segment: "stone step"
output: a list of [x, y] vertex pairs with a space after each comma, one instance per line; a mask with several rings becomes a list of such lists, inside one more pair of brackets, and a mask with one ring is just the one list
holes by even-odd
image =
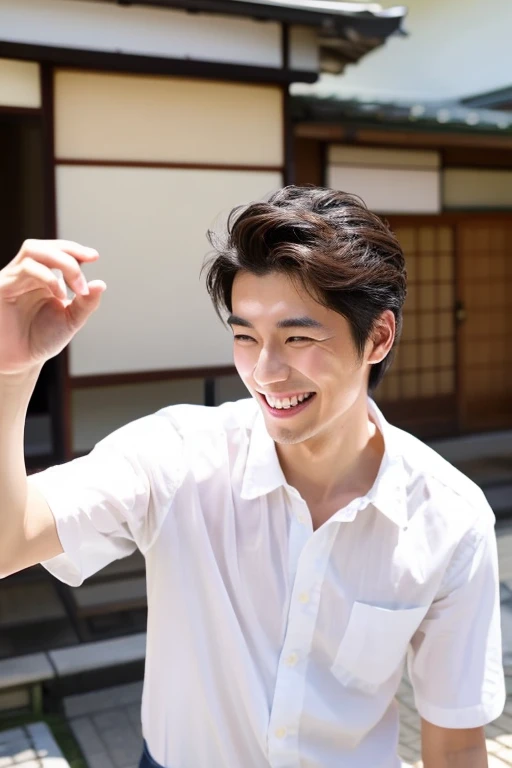
[[3, 768], [40, 768], [70, 768], [69, 764], [59, 747], [49, 727], [43, 721], [8, 730], [0, 731], [0, 763]]

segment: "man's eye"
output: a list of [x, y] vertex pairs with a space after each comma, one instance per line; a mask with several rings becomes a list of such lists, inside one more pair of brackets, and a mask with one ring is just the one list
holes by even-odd
[[247, 342], [253, 341], [255, 340], [251, 337], [247, 335], [240, 334], [236, 334], [235, 336], [234, 334], [234, 339], [238, 341]]
[[295, 337], [290, 337], [286, 340], [288, 341], [294, 342], [310, 342], [314, 341], [314, 340], [308, 337], [294, 336]]

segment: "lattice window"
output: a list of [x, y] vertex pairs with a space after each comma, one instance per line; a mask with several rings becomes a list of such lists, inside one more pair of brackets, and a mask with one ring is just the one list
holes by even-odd
[[394, 363], [388, 372], [378, 392], [377, 399], [381, 401], [413, 400], [453, 394], [455, 390], [455, 338], [454, 315], [455, 293], [454, 258], [454, 239], [452, 226], [420, 226], [412, 224], [394, 228], [404, 250], [408, 273], [408, 294], [404, 309], [404, 324], [402, 336]]

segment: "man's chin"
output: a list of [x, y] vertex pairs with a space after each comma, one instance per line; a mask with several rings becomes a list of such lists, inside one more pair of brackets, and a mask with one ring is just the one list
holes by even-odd
[[265, 420], [267, 431], [275, 443], [285, 445], [291, 445], [300, 443], [307, 439], [307, 435], [305, 434], [303, 429], [299, 430], [288, 425], [272, 423], [267, 416]]

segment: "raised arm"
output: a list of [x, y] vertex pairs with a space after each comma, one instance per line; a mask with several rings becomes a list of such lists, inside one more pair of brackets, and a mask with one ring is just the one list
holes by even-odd
[[[24, 459], [24, 431], [27, 408], [42, 366], [65, 347], [99, 304], [105, 285], [101, 280], [87, 283], [79, 265], [99, 258], [96, 251], [73, 242], [60, 240], [49, 241], [27, 240], [16, 256], [0, 273], [0, 579], [13, 573], [60, 554], [62, 550], [53, 517], [43, 496], [28, 484]], [[72, 301], [67, 298], [64, 283], [76, 294]], [[62, 270], [63, 281], [58, 279], [52, 269]]]

